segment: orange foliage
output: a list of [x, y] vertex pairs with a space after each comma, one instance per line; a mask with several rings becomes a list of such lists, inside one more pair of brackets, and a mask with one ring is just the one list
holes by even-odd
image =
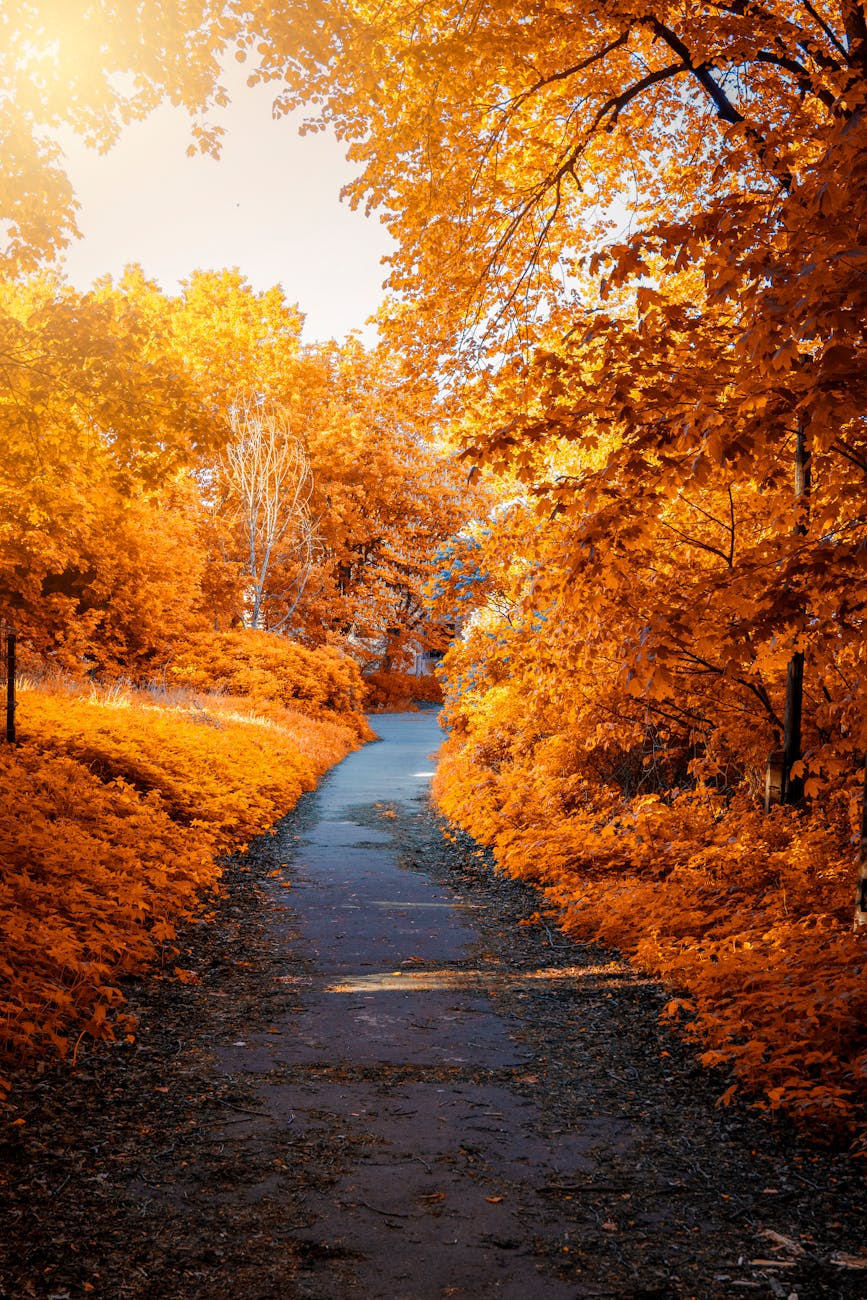
[[[304, 349], [300, 313], [276, 290], [257, 296], [235, 273], [197, 275], [171, 300], [136, 272], [85, 297], [42, 281], [7, 294], [0, 315], [5, 370], [0, 402], [10, 445], [0, 470], [0, 598], [38, 650], [114, 673], [167, 665], [165, 679], [244, 698], [280, 733], [287, 703], [311, 721], [361, 707], [363, 684], [347, 660], [230, 632], [208, 639], [203, 627], [243, 620], [246, 595], [234, 512], [221, 516], [218, 464], [229, 406], [243, 392], [261, 393], [285, 408], [312, 464], [317, 560], [299, 604], [273, 617], [309, 643], [342, 644], [367, 666], [391, 669], [433, 634], [420, 600], [433, 549], [465, 516], [453, 470], [436, 466], [423, 432], [434, 425], [496, 479], [503, 505], [446, 549], [435, 593], [443, 617], [463, 616], [466, 634], [447, 656], [449, 741], [438, 787], [442, 808], [495, 850], [504, 869], [540, 882], [571, 928], [616, 944], [690, 994], [690, 1031], [765, 1104], [832, 1129], [864, 1114], [863, 943], [847, 934], [843, 883], [858, 821], [857, 775], [864, 753], [867, 354], [864, 349], [867, 38], [862, 5], [668, 6], [425, 3], [326, 3], [190, 9], [154, 60], [134, 54], [160, 42], [118, 40], [116, 3], [102, 7], [99, 68], [78, 69], [75, 19], [42, 51], [46, 4], [30, 0], [9, 38], [17, 59], [5, 73], [13, 127], [33, 149], [28, 166], [7, 168], [8, 268], [32, 266], [72, 231], [71, 194], [36, 121], [60, 116], [107, 144], [124, 116], [141, 114], [165, 91], [194, 112], [224, 98], [214, 79], [226, 46], [250, 58], [250, 80], [278, 83], [280, 113], [304, 101], [350, 145], [359, 170], [350, 198], [384, 208], [393, 239], [386, 346], [370, 355], [356, 342]], [[301, 782], [300, 768], [273, 775], [250, 740], [245, 800], [227, 800], [237, 760], [214, 738], [230, 727], [183, 725], [182, 744], [156, 716], [101, 729], [79, 700], [80, 736], [62, 710], [39, 717], [47, 749], [6, 756], [45, 815], [10, 822], [22, 839], [50, 818], [48, 787], [82, 781], [109, 825], [140, 814], [208, 849], [267, 818], [275, 781]], [[787, 664], [807, 658], [800, 777], [808, 803], [764, 817], [757, 809], [763, 766], [785, 727]], [[139, 5], [135, 34], [150, 37], [161, 6]], [[375, 698], [395, 701], [403, 684], [394, 676], [373, 679]], [[203, 745], [219, 781], [198, 775]], [[291, 589], [293, 557], [274, 578]], [[78, 987], [72, 966], [56, 987]]]
[[[672, 756], [654, 752], [652, 738], [631, 753], [612, 745], [603, 722], [595, 739], [578, 727], [570, 705], [575, 684], [559, 678], [556, 698], [531, 683], [524, 671], [509, 679], [486, 664], [471, 636], [446, 656], [453, 686], [445, 717], [453, 732], [445, 744], [434, 793], [443, 812], [493, 849], [501, 870], [539, 885], [552, 903], [552, 913], [571, 934], [611, 944], [688, 996], [678, 1005], [689, 1013], [684, 1029], [702, 1047], [704, 1064], [730, 1066], [734, 1082], [725, 1101], [739, 1088], [762, 1105], [784, 1110], [796, 1121], [826, 1134], [859, 1128], [867, 1114], [867, 997], [863, 941], [849, 930], [854, 789], [841, 786], [823, 803], [823, 817], [781, 806], [766, 818], [745, 784], [724, 793], [701, 783], [667, 784], [664, 769]], [[608, 779], [600, 779], [599, 764], [610, 762]]]
[[369, 709], [374, 712], [387, 712], [413, 710], [420, 703], [441, 703], [443, 698], [442, 688], [437, 678], [431, 675], [416, 675], [399, 672], [374, 671], [365, 675], [365, 683], [369, 692]]
[[177, 692], [176, 704], [142, 693], [80, 691], [56, 686], [25, 689], [19, 698], [21, 746], [0, 748], [0, 796], [5, 813], [0, 825], [0, 1059], [17, 1065], [47, 1051], [68, 1054], [73, 1036], [111, 1037], [124, 1026], [118, 977], [172, 957], [176, 923], [196, 915], [206, 892], [219, 886], [219, 856], [239, 849], [293, 806], [302, 792], [312, 789], [321, 773], [359, 743], [359, 717], [322, 707], [318, 718], [273, 704], [267, 718], [251, 712], [249, 702]]
[[[445, 660], [450, 741], [438, 785], [443, 808], [493, 848], [505, 869], [537, 878], [567, 910], [568, 923], [618, 944], [694, 994], [694, 1030], [745, 1086], [806, 1122], [852, 1123], [864, 1108], [863, 942], [849, 935], [844, 881], [857, 837], [859, 778], [867, 745], [864, 556], [867, 552], [865, 287], [867, 30], [862, 4], [749, 6], [544, 5], [522, 0], [469, 7], [446, 0], [378, 7], [353, 0], [326, 6], [290, 58], [277, 31], [255, 47], [263, 77], [286, 77], [293, 106], [313, 97], [319, 118], [348, 140], [360, 170], [350, 195], [382, 210], [395, 241], [385, 326], [415, 377], [430, 380], [436, 414], [473, 467], [495, 478], [501, 504], [445, 550], [435, 593], [440, 616], [461, 615], [466, 632]], [[759, 808], [767, 756], [785, 746], [787, 791], [807, 801], [764, 817]], [[799, 668], [804, 667], [803, 731], [793, 725]]]
[[259, 710], [267, 713], [272, 706], [294, 709], [314, 717], [341, 714], [346, 725], [352, 725], [361, 739], [371, 739], [372, 735], [360, 712], [366, 697], [365, 683], [355, 662], [337, 648], [325, 646], [312, 650], [272, 633], [247, 630], [236, 632], [203, 634], [179, 649], [168, 670], [168, 681], [198, 690], [219, 691], [248, 700]]
[[231, 410], [248, 394], [268, 395], [280, 412], [280, 426], [312, 474], [304, 491], [304, 529], [291, 527], [270, 555], [259, 623], [314, 644], [341, 644], [367, 665], [383, 657], [387, 629], [397, 629], [397, 642], [421, 646], [430, 640], [421, 594], [435, 549], [464, 517], [453, 470], [441, 463], [425, 440], [424, 420], [399, 392], [395, 360], [365, 349], [358, 341], [301, 346], [302, 313], [277, 288], [258, 293], [236, 272], [197, 272], [173, 298], [131, 266], [116, 284], [106, 278], [84, 295], [47, 276], [0, 286], [0, 410], [6, 439], [0, 469], [0, 607], [29, 645], [64, 671], [148, 677], [171, 661], [174, 645], [208, 628], [237, 626], [250, 621], [250, 540], [241, 522], [244, 512], [226, 469], [226, 449], [233, 439]]

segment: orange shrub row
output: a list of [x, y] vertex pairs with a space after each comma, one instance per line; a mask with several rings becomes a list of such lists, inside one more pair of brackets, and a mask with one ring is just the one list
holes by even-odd
[[375, 671], [365, 675], [364, 679], [368, 692], [368, 708], [374, 712], [389, 712], [413, 710], [420, 703], [441, 703], [443, 699], [442, 688], [437, 678], [431, 675], [417, 675], [393, 671]]
[[275, 705], [296, 710], [314, 717], [345, 715], [364, 740], [373, 737], [359, 711], [365, 706], [367, 691], [360, 670], [353, 660], [335, 648], [324, 646], [310, 649], [270, 632], [245, 630], [232, 632], [210, 633], [193, 639], [174, 656], [166, 675], [167, 683], [211, 692], [220, 691], [249, 700], [266, 713]]
[[821, 1136], [857, 1133], [867, 1118], [867, 959], [863, 937], [851, 934], [853, 857], [850, 798], [844, 789], [829, 799], [824, 819], [781, 806], [767, 818], [743, 790], [728, 799], [706, 789], [629, 797], [596, 781], [571, 781], [544, 762], [544, 745], [515, 744], [481, 719], [467, 695], [454, 711], [459, 730], [446, 743], [435, 784], [435, 796], [443, 813], [493, 850], [503, 872], [539, 885], [552, 904], [552, 915], [568, 933], [614, 946], [683, 995], [669, 1002], [666, 1013], [702, 1048], [702, 1063], [729, 1067], [731, 1084], [720, 1099], [726, 1105], [739, 1090], [757, 1106], [786, 1112], [795, 1122]]
[[[67, 1056], [80, 1036], [111, 1038], [124, 1023], [118, 977], [172, 959], [176, 921], [193, 917], [220, 878], [219, 856], [241, 848], [291, 807], [325, 769], [358, 745], [365, 724], [358, 714], [331, 712], [320, 702], [318, 719], [268, 702], [270, 717], [254, 716], [241, 700], [217, 697], [161, 705], [144, 693], [100, 693], [56, 686], [28, 688], [20, 692], [18, 720], [21, 745], [0, 747], [0, 863], [0, 1065], [16, 1066], [49, 1052]], [[9, 1084], [0, 1078], [0, 1094]]]

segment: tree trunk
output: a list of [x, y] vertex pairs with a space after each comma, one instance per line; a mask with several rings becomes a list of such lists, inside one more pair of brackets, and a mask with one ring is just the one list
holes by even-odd
[[781, 802], [785, 804], [795, 804], [801, 802], [804, 783], [802, 777], [792, 777], [791, 769], [801, 756], [801, 734], [803, 690], [804, 656], [802, 652], [796, 652], [789, 663], [787, 673], [784, 727], [783, 762], [781, 794]]
[[[783, 763], [781, 787], [781, 802], [785, 804], [798, 804], [803, 797], [803, 779], [791, 777], [791, 769], [801, 756], [801, 732], [803, 699], [804, 653], [796, 650], [789, 663], [787, 673], [783, 747]], [[810, 469], [803, 424], [799, 417], [797, 431], [794, 479], [795, 497], [797, 501], [808, 499], [810, 492]], [[796, 525], [796, 533], [802, 535], [806, 532], [806, 525], [800, 520]]]
[[8, 632], [6, 638], [6, 668], [7, 672], [6, 693], [6, 741], [11, 744], [16, 744], [16, 724], [15, 720], [16, 702], [15, 688], [16, 684], [16, 636], [14, 632]]
[[867, 756], [865, 756], [865, 771], [862, 798], [862, 808], [858, 872], [856, 888], [856, 898], [853, 929], [857, 932], [867, 924]]

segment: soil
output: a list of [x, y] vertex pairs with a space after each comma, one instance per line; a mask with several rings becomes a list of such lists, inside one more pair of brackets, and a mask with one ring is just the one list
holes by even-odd
[[[80, 1049], [76, 1063], [20, 1077], [0, 1129], [0, 1295], [6, 1297], [290, 1300], [609, 1297], [781, 1297], [787, 1300], [860, 1297], [867, 1293], [862, 1167], [844, 1152], [810, 1145], [763, 1113], [714, 1106], [727, 1078], [700, 1068], [690, 1047], [657, 1020], [669, 992], [603, 950], [572, 941], [532, 919], [540, 904], [533, 890], [501, 878], [466, 836], [448, 838], [421, 793], [408, 800], [376, 800], [335, 813], [322, 840], [318, 796], [308, 796], [278, 828], [225, 866], [224, 891], [209, 921], [186, 928], [179, 964], [196, 972], [195, 984], [159, 977], [127, 986], [129, 1008], [139, 1019], [135, 1041]], [[345, 845], [357, 867], [349, 882], [338, 880]]]

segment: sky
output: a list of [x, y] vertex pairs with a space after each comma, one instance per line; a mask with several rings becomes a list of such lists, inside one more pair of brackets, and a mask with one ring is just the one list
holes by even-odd
[[191, 138], [188, 116], [165, 104], [143, 122], [130, 125], [116, 147], [100, 156], [68, 131], [61, 136], [69, 174], [81, 206], [77, 220], [84, 237], [72, 246], [65, 259], [65, 273], [75, 287], [85, 289], [101, 274], [119, 274], [127, 263], [136, 262], [169, 293], [194, 270], [237, 267], [257, 291], [281, 283], [288, 301], [297, 302], [306, 316], [304, 341], [341, 338], [356, 328], [369, 343], [376, 332], [364, 323], [379, 307], [386, 270], [380, 263], [392, 244], [376, 217], [367, 217], [339, 200], [340, 186], [354, 174], [331, 133], [297, 135], [301, 116], [272, 120], [270, 108], [275, 90], [266, 86], [245, 87], [242, 71], [225, 79], [233, 104], [212, 119], [226, 128], [221, 159], [185, 156]]

